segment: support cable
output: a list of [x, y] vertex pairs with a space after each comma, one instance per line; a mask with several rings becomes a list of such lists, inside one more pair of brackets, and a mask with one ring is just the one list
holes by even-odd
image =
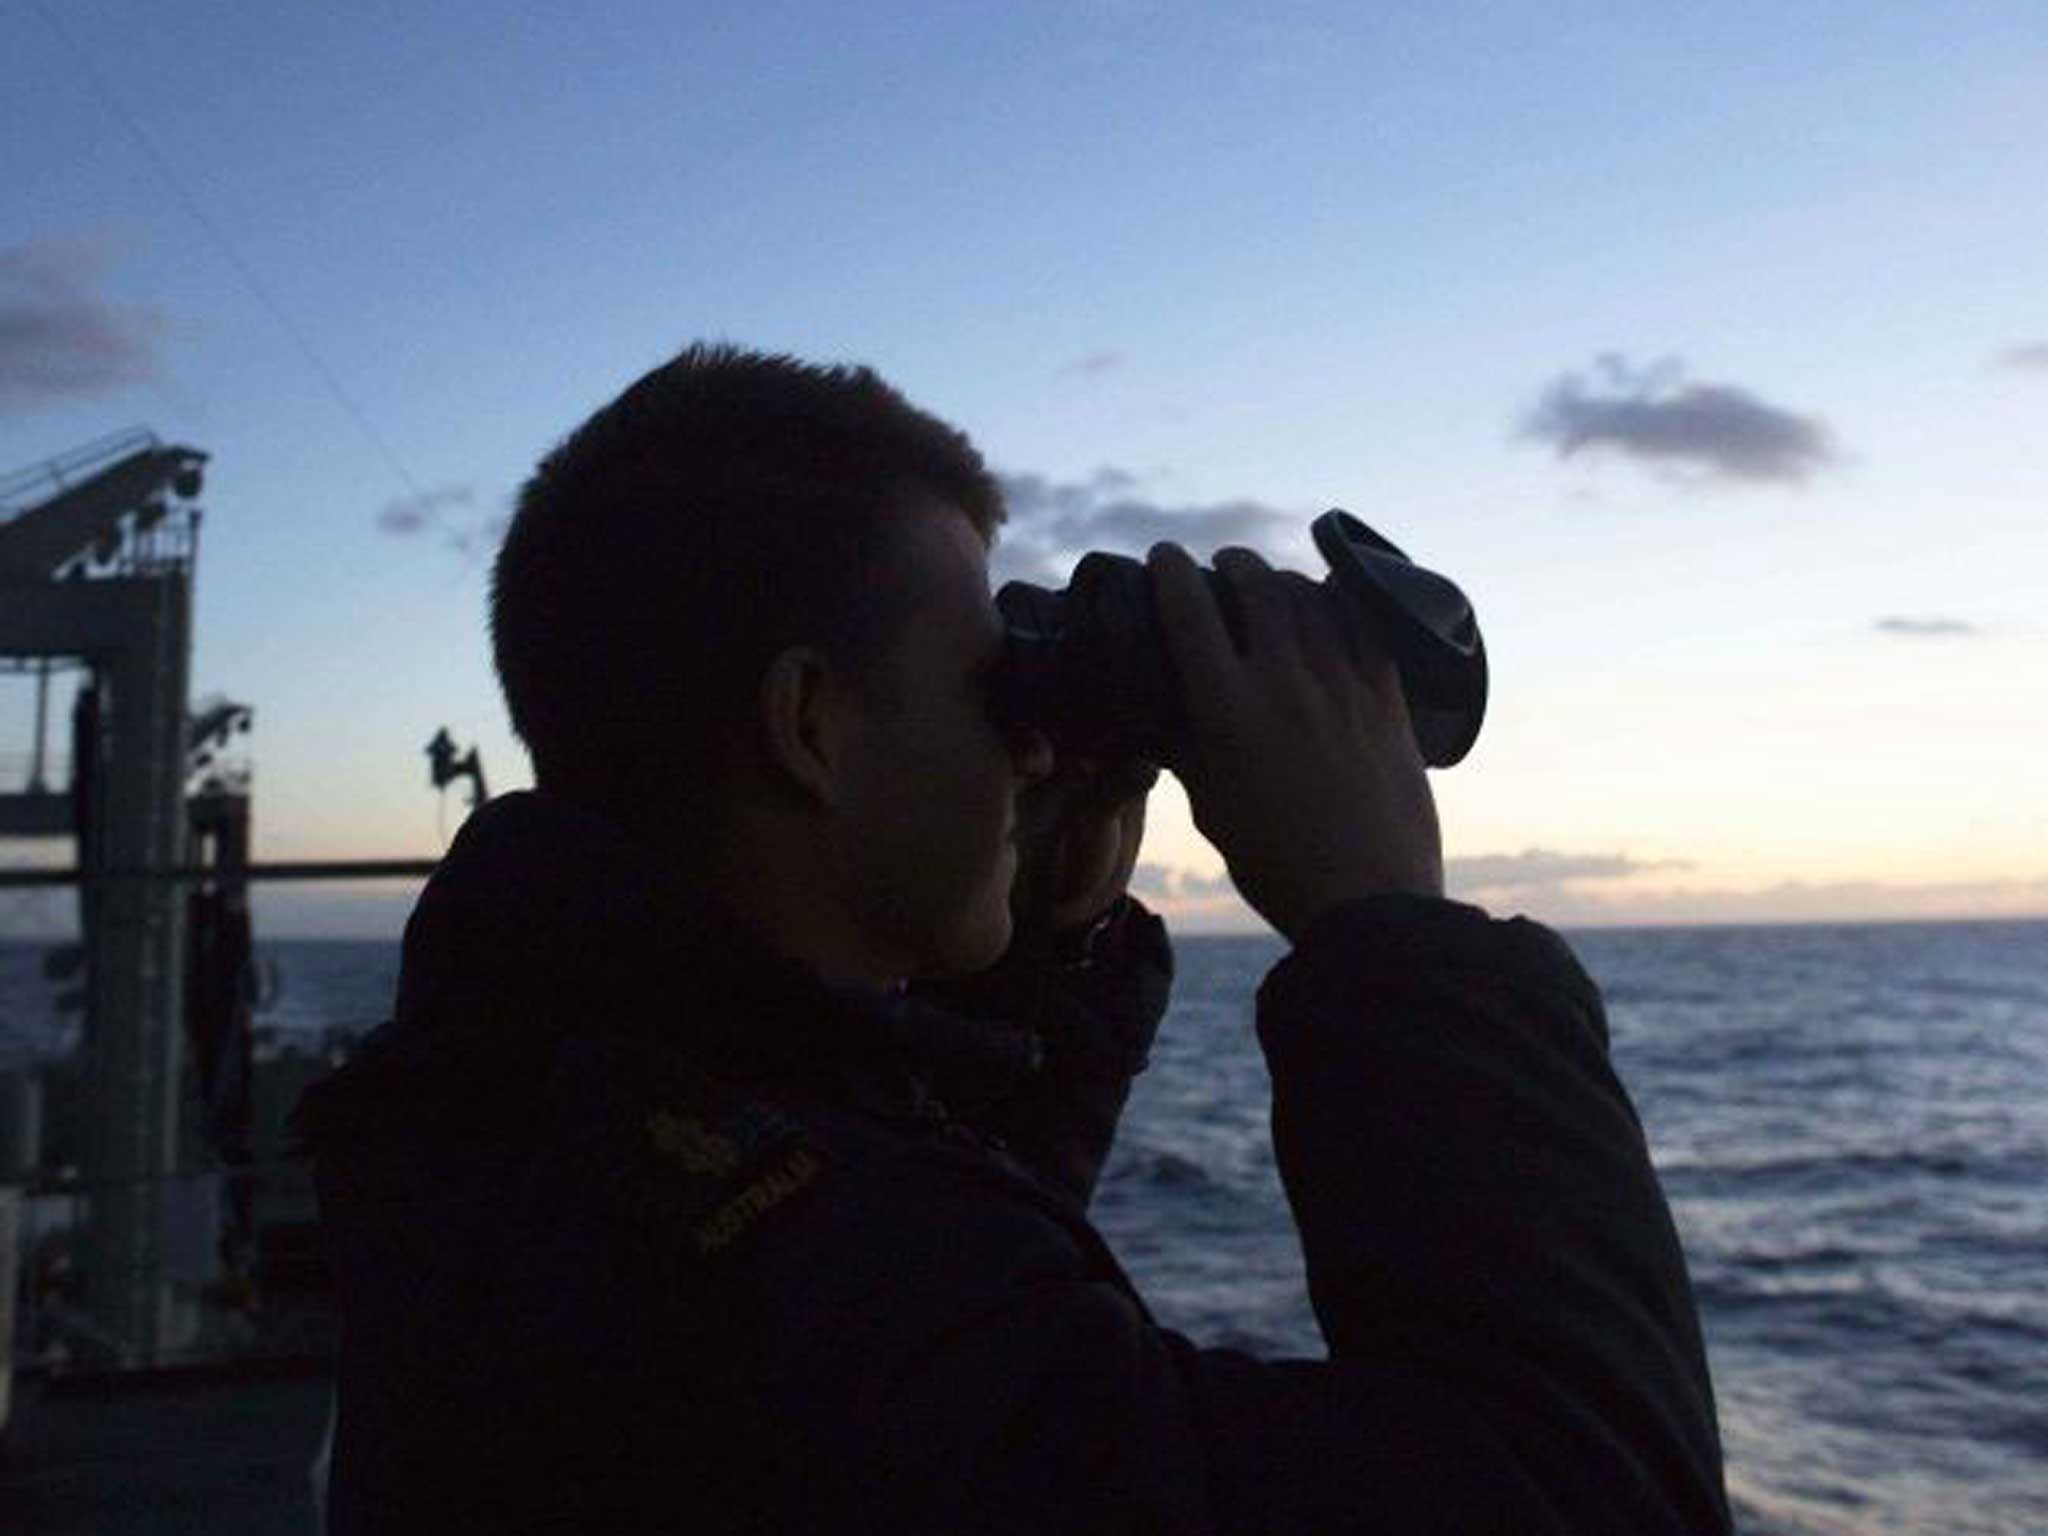
[[107, 81], [90, 56], [43, 0], [30, 1], [59, 39], [80, 74], [136, 142], [157, 175], [288, 338], [368, 444], [410, 494], [421, 495], [420, 485], [353, 395], [223, 229], [209, 215], [141, 123]]

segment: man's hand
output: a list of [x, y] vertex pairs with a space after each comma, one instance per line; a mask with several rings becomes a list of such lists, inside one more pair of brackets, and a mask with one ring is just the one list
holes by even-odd
[[1392, 892], [1440, 896], [1443, 890], [1442, 853], [1435, 805], [1409, 721], [1396, 667], [1380, 649], [1341, 624], [1322, 588], [1298, 574], [1275, 572], [1255, 553], [1237, 548], [1219, 551], [1214, 567], [1228, 585], [1244, 645], [1235, 644], [1208, 584], [1184, 549], [1161, 543], [1148, 558], [1160, 620], [1186, 709], [1189, 739], [1176, 745], [1175, 769], [1188, 791], [1196, 825], [1220, 850], [1241, 893], [1284, 936], [1296, 940], [1318, 914], [1345, 899]]
[[1019, 805], [1019, 867], [1012, 893], [1012, 910], [1020, 933], [1048, 936], [1087, 926], [1122, 896], [1134, 868], [1143, 833], [1147, 796], [1160, 771], [1155, 764], [1133, 760], [1109, 765], [1085, 759], [1065, 759], [1049, 777], [1025, 790]]

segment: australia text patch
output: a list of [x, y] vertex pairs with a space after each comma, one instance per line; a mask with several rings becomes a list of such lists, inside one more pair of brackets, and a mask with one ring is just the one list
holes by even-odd
[[726, 1250], [771, 1212], [817, 1180], [825, 1164], [792, 1118], [725, 1085], [692, 1073], [693, 1080], [681, 1093], [669, 1095], [647, 1112], [644, 1123], [645, 1144], [663, 1172], [661, 1206], [670, 1231], [688, 1231], [690, 1247], [702, 1257]]

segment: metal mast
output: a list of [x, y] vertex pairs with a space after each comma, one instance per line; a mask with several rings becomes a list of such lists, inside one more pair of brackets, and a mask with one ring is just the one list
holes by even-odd
[[0, 480], [0, 658], [83, 657], [93, 674], [74, 715], [73, 785], [59, 794], [38, 785], [0, 797], [0, 836], [74, 835], [78, 841], [82, 933], [88, 965], [84, 1038], [89, 1115], [80, 1171], [90, 1197], [84, 1258], [85, 1306], [105, 1351], [122, 1363], [148, 1362], [164, 1348], [168, 1299], [162, 1271], [162, 1187], [177, 1155], [185, 950], [183, 893], [169, 881], [94, 879], [96, 871], [173, 868], [186, 860], [185, 776], [192, 581], [203, 453], [134, 431]]

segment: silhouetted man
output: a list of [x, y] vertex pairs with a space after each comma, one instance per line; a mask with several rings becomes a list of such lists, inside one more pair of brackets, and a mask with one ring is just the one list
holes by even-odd
[[1147, 765], [1055, 764], [1044, 740], [998, 714], [1003, 638], [985, 572], [1001, 496], [972, 446], [868, 373], [696, 347], [636, 383], [553, 452], [526, 487], [495, 571], [496, 665], [540, 786], [472, 816], [411, 918], [394, 1021], [304, 1108], [345, 1315], [332, 1502], [333, 1530], [1706, 1532], [1728, 1528], [1711, 1392], [1681, 1254], [1629, 1103], [1609, 1068], [1600, 998], [1554, 935], [1444, 900], [1437, 817], [1390, 664], [1356, 660], [1312, 589], [1239, 549], [1216, 557], [1243, 617], [1240, 647], [1187, 554], [1161, 545], [1148, 564], [1191, 725], [1173, 762], [1241, 892], [1293, 946], [1260, 990], [1258, 1033], [1272, 1073], [1274, 1136], [1330, 1358], [1276, 1363], [1198, 1347], [1155, 1324], [1084, 1212], [1126, 1094], [1163, 1010], [1171, 968], [1162, 925], [1124, 893], [1141, 829]]

